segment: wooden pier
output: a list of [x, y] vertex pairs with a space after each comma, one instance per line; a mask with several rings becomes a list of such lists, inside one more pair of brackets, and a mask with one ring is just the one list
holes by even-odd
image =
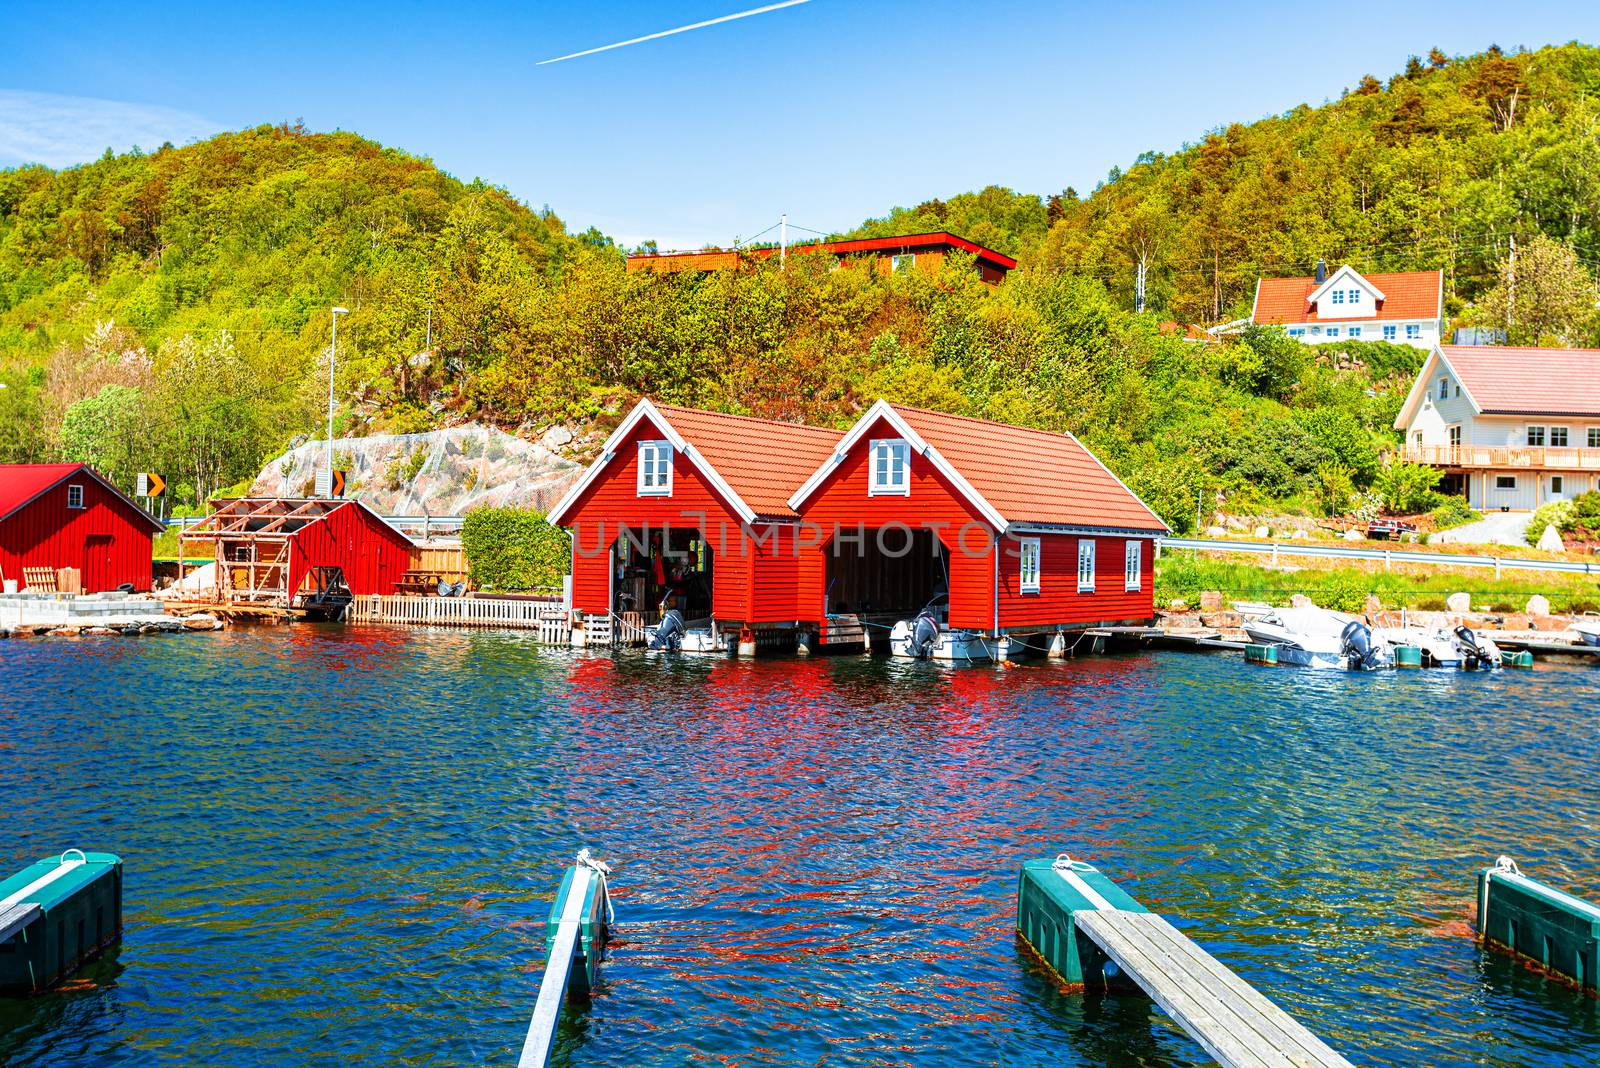
[[1134, 985], [1162, 1008], [1224, 1068], [1351, 1068], [1348, 1061], [1163, 918], [1151, 912], [1093, 867], [1063, 856], [1054, 860], [1034, 860], [1024, 865], [1018, 890], [1018, 931], [1026, 941], [1067, 983], [1104, 988], [1115, 964], [1116, 980]]
[[593, 860], [585, 848], [564, 877], [547, 922], [547, 958], [533, 1014], [517, 1064], [519, 1068], [543, 1068], [549, 1063], [562, 1010], [570, 993], [587, 996], [592, 990], [611, 921], [611, 908], [606, 878], [610, 867]]
[[558, 599], [508, 598], [476, 596], [454, 597], [397, 594], [356, 597], [347, 611], [348, 622], [367, 623], [525, 629], [539, 631], [539, 641], [555, 644], [568, 644], [571, 628], [567, 611]]

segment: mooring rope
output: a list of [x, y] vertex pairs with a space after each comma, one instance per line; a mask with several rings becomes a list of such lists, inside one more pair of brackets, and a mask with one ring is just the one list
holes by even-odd
[[608, 926], [614, 924], [615, 917], [614, 910], [609, 893], [607, 878], [612, 870], [609, 865], [592, 857], [590, 850], [586, 846], [578, 852], [575, 861], [576, 865], [588, 868], [596, 873], [604, 899], [606, 907], [606, 921]]

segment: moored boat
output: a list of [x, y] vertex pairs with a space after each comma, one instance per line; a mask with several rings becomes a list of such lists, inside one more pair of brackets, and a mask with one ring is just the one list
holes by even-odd
[[1252, 642], [1277, 649], [1277, 662], [1311, 667], [1370, 670], [1393, 665], [1393, 652], [1390, 642], [1355, 616], [1311, 606], [1273, 609], [1262, 616], [1244, 619], [1243, 628]]

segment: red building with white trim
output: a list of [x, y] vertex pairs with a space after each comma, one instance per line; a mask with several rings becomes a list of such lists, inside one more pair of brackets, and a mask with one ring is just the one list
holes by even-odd
[[23, 567], [74, 568], [80, 572], [83, 593], [104, 592], [126, 584], [136, 591], [148, 591], [152, 584], [152, 538], [163, 526], [97, 472], [80, 463], [23, 465], [0, 465], [0, 577], [23, 584]]
[[947, 625], [993, 638], [1047, 635], [1099, 626], [1147, 623], [1153, 616], [1154, 541], [1169, 531], [1165, 524], [1071, 434], [1042, 431], [878, 402], [863, 415], [789, 502], [807, 523], [827, 532], [802, 560], [800, 600], [808, 621], [844, 614], [910, 615], [942, 593], [948, 594]]
[[839, 436], [837, 431], [657, 404], [642, 399], [608, 439], [599, 458], [549, 515], [550, 523], [568, 528], [573, 539], [572, 607], [582, 619], [635, 613], [648, 623], [669, 595], [688, 621], [711, 620], [723, 632], [756, 628], [792, 628], [803, 619], [798, 598], [798, 516], [787, 503], [788, 496], [829, 453]]

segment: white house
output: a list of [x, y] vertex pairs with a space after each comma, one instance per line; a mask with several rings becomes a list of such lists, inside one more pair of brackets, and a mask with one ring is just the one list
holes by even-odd
[[1429, 349], [1441, 342], [1442, 314], [1442, 271], [1431, 271], [1361, 274], [1347, 264], [1327, 276], [1324, 262], [1318, 261], [1315, 276], [1259, 279], [1250, 322], [1282, 325], [1290, 335], [1306, 343], [1324, 343], [1351, 340], [1402, 343]]
[[1441, 491], [1463, 494], [1475, 508], [1524, 510], [1600, 487], [1600, 350], [1436, 345], [1421, 369], [1393, 425], [1406, 432], [1405, 458], [1442, 467], [1446, 472]]

